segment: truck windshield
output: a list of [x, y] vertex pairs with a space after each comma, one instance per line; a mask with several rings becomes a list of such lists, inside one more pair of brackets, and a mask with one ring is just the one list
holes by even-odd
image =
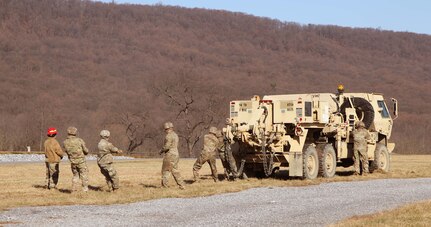
[[379, 108], [381, 108], [382, 109], [381, 114], [382, 118], [387, 118], [391, 117], [389, 115], [388, 109], [387, 111], [386, 105], [385, 105], [383, 100], [379, 100], [378, 102], [377, 100]]

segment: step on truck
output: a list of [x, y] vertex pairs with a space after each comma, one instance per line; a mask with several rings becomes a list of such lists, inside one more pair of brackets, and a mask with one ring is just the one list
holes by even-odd
[[349, 167], [354, 165], [353, 138], [353, 131], [356, 122], [362, 121], [372, 137], [367, 142], [370, 171], [380, 170], [386, 172], [390, 169], [390, 155], [396, 144], [389, 142], [394, 119], [398, 117], [398, 104], [396, 99], [391, 99], [393, 106], [393, 118], [392, 118], [382, 94], [372, 93], [344, 93], [344, 87], [340, 85], [337, 93], [285, 94], [287, 95], [267, 95], [262, 98], [255, 96], [249, 100], [236, 100], [230, 102], [230, 116], [224, 130], [226, 152], [231, 152], [237, 163], [239, 175], [243, 173], [249, 176], [268, 177], [283, 168], [287, 168], [290, 177], [301, 177], [305, 179], [313, 179], [319, 176], [329, 178], [334, 176], [337, 166]]

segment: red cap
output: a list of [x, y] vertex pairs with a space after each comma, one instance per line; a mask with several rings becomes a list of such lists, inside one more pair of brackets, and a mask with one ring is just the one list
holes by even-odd
[[48, 137], [49, 136], [52, 136], [57, 134], [57, 132], [56, 128], [49, 128], [47, 132]]

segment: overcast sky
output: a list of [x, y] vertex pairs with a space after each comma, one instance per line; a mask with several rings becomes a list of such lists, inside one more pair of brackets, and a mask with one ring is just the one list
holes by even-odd
[[[278, 19], [282, 21], [295, 22], [303, 24], [340, 25], [338, 26], [356, 27], [379, 28], [385, 30], [404, 31], [427, 34], [431, 34], [431, 0], [355, 0], [295, 0], [204, 0], [115, 0], [116, 3], [145, 4], [149, 5], [158, 4], [178, 6], [193, 8], [219, 9]], [[112, 2], [112, 0], [101, 0], [105, 2]]]

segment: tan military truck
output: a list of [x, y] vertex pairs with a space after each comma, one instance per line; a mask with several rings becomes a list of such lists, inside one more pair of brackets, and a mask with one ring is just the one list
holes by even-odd
[[344, 88], [340, 85], [336, 94], [328, 93], [295, 94], [279, 95], [267, 95], [262, 98], [255, 96], [250, 100], [238, 100], [230, 102], [230, 123], [223, 129], [226, 143], [227, 150], [234, 153], [239, 169], [248, 175], [253, 175], [262, 177], [269, 176], [284, 167], [288, 168], [289, 176], [313, 179], [319, 175], [323, 177], [334, 177], [337, 166], [349, 167], [353, 165], [353, 132], [356, 121], [363, 121], [371, 136], [368, 142], [368, 155], [370, 163], [370, 171], [378, 169], [389, 172], [390, 162], [390, 154], [396, 145], [389, 142], [393, 125], [393, 121], [398, 115], [398, 105], [396, 100], [392, 98], [394, 119], [390, 114], [382, 94], [366, 93], [344, 93]]

